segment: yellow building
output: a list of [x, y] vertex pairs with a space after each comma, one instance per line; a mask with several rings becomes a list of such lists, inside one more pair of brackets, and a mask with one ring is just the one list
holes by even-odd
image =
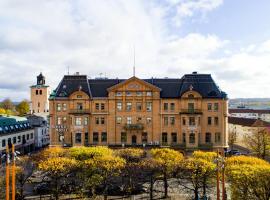
[[49, 103], [48, 99], [50, 94], [50, 90], [49, 86], [45, 84], [45, 77], [44, 77], [41, 72], [37, 77], [37, 84], [30, 87], [31, 93], [30, 112], [32, 114], [38, 115], [45, 116], [49, 114]]
[[86, 75], [65, 75], [55, 91], [50, 95], [50, 123], [51, 145], [75, 146], [94, 145], [123, 146], [172, 146], [176, 148], [189, 149], [204, 149], [223, 148], [227, 147], [227, 122], [228, 104], [227, 95], [219, 89], [209, 74], [198, 74], [194, 72], [177, 79], [166, 78], [164, 79], [140, 79], [136, 77], [132, 77], [128, 79], [88, 79]]

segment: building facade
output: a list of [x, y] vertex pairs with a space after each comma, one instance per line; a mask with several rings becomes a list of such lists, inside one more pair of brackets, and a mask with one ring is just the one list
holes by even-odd
[[1, 116], [0, 119], [0, 154], [5, 152], [8, 145], [10, 148], [13, 143], [15, 145], [15, 149], [19, 151], [23, 154], [24, 153], [28, 153], [34, 150], [34, 130], [30, 125], [27, 119], [26, 118], [12, 117], [5, 117]]
[[76, 146], [93, 145], [126, 146], [132, 145], [137, 146], [171, 146], [185, 149], [216, 148], [223, 148], [227, 147], [227, 126], [228, 104], [227, 95], [219, 89], [209, 74], [198, 74], [195, 72], [176, 79], [171, 79], [167, 78], [163, 79], [140, 79], [136, 77], [132, 77], [128, 79], [89, 79], [84, 75], [65, 75], [55, 91], [50, 95], [50, 129], [51, 145]]
[[270, 122], [270, 110], [254, 109], [229, 109], [229, 112], [230, 116], [235, 117], [245, 118], [256, 119], [260, 119], [267, 122]]
[[239, 145], [238, 146], [247, 148], [246, 142], [245, 141], [245, 137], [248, 136], [249, 136], [256, 132], [267, 131], [268, 133], [270, 129], [270, 123], [259, 119], [235, 117], [229, 117], [228, 120], [228, 131], [230, 137], [230, 134], [232, 138], [235, 138], [235, 142], [234, 140], [235, 145]]
[[49, 145], [50, 143], [49, 131], [48, 126], [47, 120], [46, 120], [42, 117], [34, 115], [31, 115], [27, 117], [27, 118], [29, 122], [30, 126], [34, 128], [35, 142], [35, 148], [37, 149], [45, 147]]
[[49, 103], [48, 99], [50, 94], [50, 90], [49, 86], [45, 84], [45, 76], [41, 75], [43, 74], [41, 72], [37, 77], [37, 81], [36, 85], [32, 85], [30, 88], [31, 94], [30, 99], [31, 97], [30, 108], [30, 114], [45, 116], [49, 114]]

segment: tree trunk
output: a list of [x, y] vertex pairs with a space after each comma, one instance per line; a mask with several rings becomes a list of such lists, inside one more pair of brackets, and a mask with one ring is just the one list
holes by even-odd
[[167, 198], [168, 196], [168, 184], [167, 175], [165, 171], [164, 176], [164, 180], [163, 178], [164, 186], [164, 198]]
[[199, 193], [198, 188], [195, 188], [194, 192], [195, 196], [195, 200], [199, 200]]
[[150, 192], [149, 190], [150, 194], [150, 200], [153, 200], [153, 187], [154, 183], [153, 179], [153, 175], [151, 175], [150, 178]]

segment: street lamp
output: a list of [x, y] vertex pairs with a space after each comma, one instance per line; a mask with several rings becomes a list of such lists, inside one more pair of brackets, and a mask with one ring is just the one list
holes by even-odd
[[225, 183], [225, 161], [224, 152], [219, 152], [221, 151], [217, 150], [217, 158], [215, 159], [216, 167], [217, 175], [216, 173], [217, 185], [217, 200], [220, 200], [220, 170], [221, 168], [222, 175], [221, 179], [222, 183], [222, 200], [226, 200], [227, 198]]

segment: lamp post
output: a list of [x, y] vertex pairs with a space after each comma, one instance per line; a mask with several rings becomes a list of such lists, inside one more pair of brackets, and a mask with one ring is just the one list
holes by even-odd
[[[215, 161], [217, 165], [216, 167], [217, 175], [216, 173], [217, 187], [217, 200], [220, 200], [220, 170], [221, 168], [221, 173], [222, 189], [222, 200], [226, 200], [227, 198], [225, 183], [225, 163], [224, 152], [220, 152], [221, 151], [217, 150], [217, 159], [216, 157]], [[221, 155], [219, 154], [221, 153]]]
[[10, 179], [9, 175], [10, 177], [9, 166], [9, 161], [10, 163], [9, 156], [9, 148], [7, 144], [6, 149], [6, 200], [9, 200], [9, 194], [10, 196], [9, 191], [10, 191], [9, 186], [9, 177]]

